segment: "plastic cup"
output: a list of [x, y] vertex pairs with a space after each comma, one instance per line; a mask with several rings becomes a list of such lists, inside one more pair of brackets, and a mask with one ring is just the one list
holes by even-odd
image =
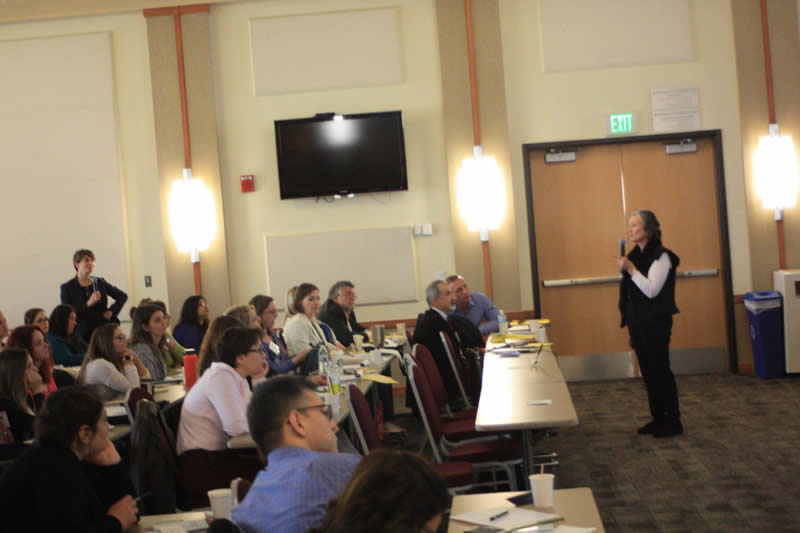
[[354, 334], [353, 336], [353, 340], [355, 345], [356, 353], [363, 353], [363, 341], [364, 337], [362, 335], [358, 334]]
[[554, 475], [545, 473], [546, 474], [539, 474], [529, 475], [530, 483], [534, 505], [536, 507], [549, 508], [553, 506], [553, 493]]
[[230, 488], [222, 488], [208, 491], [208, 497], [211, 504], [212, 512], [215, 519], [231, 519], [232, 503], [232, 492]]
[[397, 335], [401, 336], [401, 337], [405, 338], [405, 323], [401, 322], [397, 322], [396, 327]]

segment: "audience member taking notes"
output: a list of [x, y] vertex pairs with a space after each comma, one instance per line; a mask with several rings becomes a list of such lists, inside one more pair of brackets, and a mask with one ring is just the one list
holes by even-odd
[[337, 429], [330, 408], [315, 392], [313, 383], [300, 376], [277, 376], [256, 387], [247, 413], [250, 433], [262, 454], [268, 457], [267, 467], [259, 473], [246, 497], [233, 512], [233, 519], [245, 533], [303, 533], [322, 522], [328, 501], [341, 492], [361, 458], [356, 455], [337, 453]]

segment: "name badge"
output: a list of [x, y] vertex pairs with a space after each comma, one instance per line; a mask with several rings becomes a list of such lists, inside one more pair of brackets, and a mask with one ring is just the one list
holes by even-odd
[[280, 353], [280, 349], [278, 345], [273, 341], [270, 341], [269, 348], [274, 354], [278, 354]]

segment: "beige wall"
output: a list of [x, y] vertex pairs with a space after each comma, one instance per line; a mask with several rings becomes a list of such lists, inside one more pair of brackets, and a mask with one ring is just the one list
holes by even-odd
[[[230, 293], [226, 247], [225, 221], [220, 183], [219, 158], [217, 147], [216, 121], [210, 58], [209, 34], [209, 13], [200, 13], [181, 15], [181, 21], [192, 172], [194, 178], [202, 179], [214, 197], [217, 221], [217, 234], [208, 251], [201, 252], [201, 271], [204, 297], [208, 301], [212, 317], [221, 314], [230, 304]], [[152, 92], [155, 117], [155, 130], [158, 146], [158, 168], [162, 201], [160, 213], [169, 298], [168, 304], [172, 314], [177, 317], [184, 300], [195, 293], [192, 265], [188, 253], [179, 253], [170, 229], [167, 199], [173, 182], [182, 179], [182, 169], [185, 163], [174, 19], [172, 15], [147, 18], [153, 88]]]
[[[479, 96], [480, 140], [485, 154], [495, 157], [506, 180], [506, 215], [499, 229], [490, 232], [490, 250], [494, 301], [498, 307], [513, 311], [532, 308], [532, 302], [520, 300], [518, 254], [527, 252], [527, 242], [518, 241], [516, 229], [516, 218], [526, 212], [516, 211], [511, 176], [511, 153], [513, 146], [509, 144], [498, 4], [496, 0], [473, 2], [473, 26], [477, 83]], [[444, 94], [444, 118], [453, 238], [457, 270], [474, 290], [485, 291], [482, 251], [478, 233], [466, 231], [466, 226], [458, 211], [456, 177], [464, 158], [471, 157], [474, 141], [464, 5], [461, 1], [438, 0], [436, 4], [439, 39], [439, 49], [442, 67], [442, 90]]]
[[[753, 290], [772, 290], [772, 272], [778, 268], [777, 235], [773, 211], [764, 209], [755, 191], [752, 161], [759, 137], [767, 134], [769, 120], [761, 26], [754, 21], [760, 21], [759, 3], [748, 0], [734, 0], [732, 4], [736, 46], [742, 139], [745, 182], [747, 186], [747, 212], [748, 228], [752, 251], [752, 266]], [[767, 2], [775, 93], [775, 110], [781, 133], [792, 135], [796, 151], [800, 151], [800, 40], [798, 32], [797, 4], [795, 0], [771, 0]], [[784, 224], [787, 268], [800, 268], [800, 208], [785, 209]]]
[[[455, 267], [442, 118], [442, 95], [434, 4], [423, 0], [383, 1], [361, 0], [342, 0], [334, 3], [318, 0], [301, 2], [279, 0], [239, 3], [212, 7], [211, 29], [217, 113], [232, 299], [234, 303], [246, 303], [253, 295], [267, 292], [264, 235], [285, 235], [365, 228], [409, 226], [415, 223], [433, 223], [434, 236], [416, 238], [419, 302], [413, 303], [365, 306], [359, 309], [359, 319], [366, 320], [413, 317], [424, 308], [424, 287], [439, 272], [452, 272]], [[402, 83], [370, 88], [350, 88], [254, 97], [248, 20], [254, 18], [382, 7], [398, 5], [400, 12], [400, 35], [406, 79]], [[355, 113], [396, 109], [403, 110], [409, 191], [366, 195], [330, 203], [313, 199], [279, 200], [279, 194], [273, 120], [277, 119], [307, 117], [319, 112]], [[255, 174], [256, 192], [245, 194], [240, 193], [240, 174]], [[324, 270], [326, 259], [309, 250], [307, 258]], [[276, 298], [281, 305], [285, 295], [275, 294]], [[366, 246], [370, 243], [353, 243], [353, 246]]]
[[[122, 186], [128, 268], [129, 301], [137, 301], [143, 297], [166, 298], [166, 274], [161, 227], [159, 189], [157, 171], [146, 23], [140, 12], [135, 13], [10, 24], [4, 24], [0, 29], [3, 39], [23, 39], [102, 32], [111, 32], [114, 90], [118, 140], [119, 174]], [[153, 276], [153, 288], [144, 288], [144, 275]], [[41, 220], [42, 224], [58, 224], [58, 220], [47, 220], [46, 212]], [[102, 260], [98, 264], [98, 274], [102, 275]], [[80, 128], [76, 127], [75, 134], [80, 136]]]
[[[703, 0], [690, 3], [694, 42], [695, 60], [691, 62], [610, 68], [565, 72], [543, 73], [540, 43], [538, 3], [525, 0], [508, 0], [500, 3], [500, 18], [514, 190], [518, 242], [527, 249], [528, 236], [524, 179], [520, 145], [528, 143], [605, 137], [607, 113], [625, 109], [639, 114], [638, 134], [652, 134], [650, 111], [650, 89], [695, 86], [700, 88], [702, 129], [722, 129], [734, 293], [746, 292], [751, 286], [751, 269], [741, 143], [738, 120], [739, 106], [735, 88], [737, 84], [730, 3], [724, 0]], [[520, 285], [523, 307], [532, 300], [530, 255], [520, 252]]]

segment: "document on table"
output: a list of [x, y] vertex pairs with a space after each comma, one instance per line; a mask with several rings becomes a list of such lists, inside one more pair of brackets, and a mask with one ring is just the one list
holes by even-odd
[[106, 418], [127, 416], [127, 411], [123, 405], [115, 404], [117, 405], [105, 405]]
[[368, 380], [380, 383], [387, 384], [399, 384], [399, 382], [389, 376], [385, 376], [381, 374], [373, 373], [365, 374], [360, 378], [364, 380]]
[[595, 528], [580, 527], [565, 525], [559, 525], [554, 531], [553, 533], [591, 533], [597, 530]]
[[[533, 525], [550, 523], [563, 520], [562, 516], [556, 514], [546, 513], [514, 507], [496, 507], [493, 508], [459, 514], [451, 517], [451, 519], [461, 521], [500, 528], [507, 530], [519, 528]], [[508, 510], [508, 513], [494, 520], [491, 518]]]

